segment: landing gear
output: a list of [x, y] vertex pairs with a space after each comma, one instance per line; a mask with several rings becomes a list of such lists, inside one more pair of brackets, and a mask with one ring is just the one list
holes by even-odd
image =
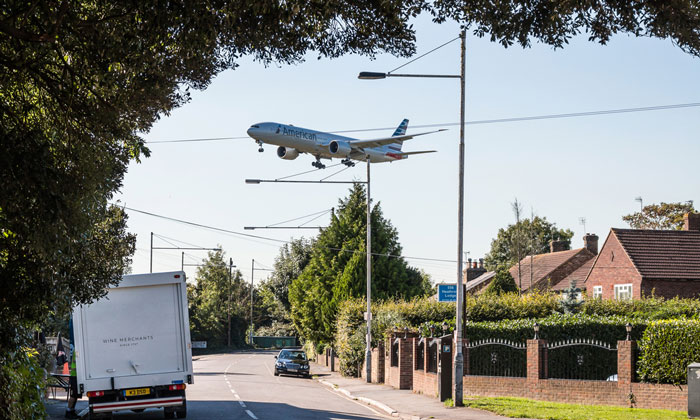
[[353, 167], [355, 166], [355, 162], [348, 158], [341, 160], [341, 163], [347, 166], [348, 167]]
[[312, 166], [313, 166], [319, 169], [325, 169], [326, 167], [325, 165], [320, 162], [320, 158], [317, 158], [317, 160], [313, 162], [312, 161]]
[[262, 146], [263, 145], [262, 141], [258, 140], [256, 140], [256, 142], [259, 146], [258, 152], [262, 153], [263, 151], [264, 153], [264, 150]]

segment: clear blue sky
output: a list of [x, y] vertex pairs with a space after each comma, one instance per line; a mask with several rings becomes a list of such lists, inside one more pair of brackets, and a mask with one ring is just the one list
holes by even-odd
[[[572, 245], [581, 248], [584, 231], [578, 218], [586, 217], [586, 231], [598, 234], [603, 242], [611, 227], [626, 227], [620, 216], [638, 210], [637, 195], [646, 203], [694, 200], [700, 206], [699, 140], [700, 107], [629, 114], [467, 126], [466, 143], [465, 249], [473, 259], [483, 257], [499, 229], [515, 221], [509, 204], [517, 197], [528, 215], [532, 212], [576, 233]], [[204, 92], [195, 92], [191, 102], [161, 119], [145, 137], [147, 141], [233, 136], [245, 136], [246, 129], [255, 122], [273, 121], [326, 131], [397, 126], [403, 117], [411, 119], [408, 126], [459, 122], [459, 88], [457, 80], [413, 79], [357, 80], [359, 70], [388, 71], [409, 60], [381, 54], [373, 61], [361, 55], [319, 60], [311, 53], [306, 62], [293, 66], [266, 66], [248, 59], [240, 60], [240, 68], [220, 74]], [[668, 40], [615, 36], [607, 46], [587, 41], [586, 35], [577, 37], [563, 51], [535, 43], [531, 49], [509, 48], [469, 35], [467, 45], [467, 121], [695, 102], [700, 102], [700, 60], [681, 51]], [[241, 232], [244, 226], [267, 225], [331, 208], [348, 192], [344, 185], [244, 184], [245, 178], [276, 178], [312, 169], [308, 155], [289, 162], [278, 159], [271, 145], [261, 154], [251, 138], [224, 141], [151, 145], [152, 156], [139, 164], [131, 163], [119, 200], [128, 207]], [[403, 150], [437, 149], [439, 153], [416, 156], [401, 162], [372, 165], [372, 194], [398, 231], [406, 256], [456, 260], [457, 236], [458, 127], [452, 125], [448, 131], [407, 141]], [[206, 248], [220, 244], [249, 281], [253, 257], [263, 267], [272, 267], [280, 243], [248, 239], [188, 226], [129, 212], [129, 229], [138, 237], [133, 272], [148, 272], [150, 232]], [[459, 42], [454, 43], [400, 70], [407, 73], [459, 73]], [[424, 16], [416, 20], [418, 55], [457, 36], [457, 24], [436, 25]], [[408, 259], [409, 263], [430, 273], [434, 282], [456, 281], [456, 264]], [[180, 269], [180, 251], [154, 251], [154, 272]], [[284, 240], [310, 233], [307, 231], [258, 231], [247, 232]], [[365, 179], [364, 164], [338, 175], [338, 179]], [[390, 135], [391, 130], [356, 134], [359, 139]], [[188, 250], [186, 263], [194, 263], [207, 253]], [[256, 279], [265, 278], [268, 272], [255, 272]], [[171, 246], [158, 239], [155, 246]]]

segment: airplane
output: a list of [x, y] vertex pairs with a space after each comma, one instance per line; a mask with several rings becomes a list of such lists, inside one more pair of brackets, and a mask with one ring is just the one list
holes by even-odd
[[277, 157], [286, 160], [293, 160], [303, 153], [307, 153], [317, 158], [311, 165], [319, 169], [326, 168], [320, 159], [342, 158], [341, 162], [347, 166], [355, 166], [353, 160], [366, 161], [369, 157], [370, 163], [389, 162], [405, 159], [411, 155], [437, 152], [433, 150], [406, 152], [401, 151], [403, 142], [412, 138], [445, 130], [446, 129], [407, 135], [408, 119], [404, 119], [393, 133], [391, 137], [363, 140], [272, 122], [265, 122], [254, 124], [247, 130], [247, 134], [254, 139], [259, 146], [258, 152], [264, 152], [263, 143], [277, 145]]

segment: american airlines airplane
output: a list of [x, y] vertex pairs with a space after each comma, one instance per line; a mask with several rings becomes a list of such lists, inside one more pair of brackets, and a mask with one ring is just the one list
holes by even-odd
[[321, 159], [342, 158], [341, 163], [350, 166], [355, 166], [354, 160], [367, 161], [368, 157], [371, 163], [388, 162], [405, 159], [410, 155], [436, 152], [436, 150], [408, 152], [401, 151], [403, 142], [412, 138], [445, 130], [445, 129], [415, 134], [407, 135], [408, 119], [404, 119], [395, 131], [391, 137], [363, 140], [272, 122], [265, 122], [252, 125], [247, 131], [248, 135], [254, 139], [259, 146], [258, 152], [263, 152], [263, 143], [277, 145], [277, 156], [282, 159], [289, 160], [295, 159], [302, 153], [307, 153], [317, 158], [311, 165], [322, 170], [326, 166], [321, 163]]

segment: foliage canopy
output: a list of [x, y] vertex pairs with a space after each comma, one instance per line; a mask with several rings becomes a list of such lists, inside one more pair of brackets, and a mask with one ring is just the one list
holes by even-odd
[[626, 222], [634, 229], [675, 230], [682, 229], [684, 221], [684, 215], [687, 213], [693, 213], [696, 211], [692, 201], [683, 202], [651, 204], [643, 207], [642, 211], [626, 215], [621, 218]]
[[549, 245], [551, 241], [565, 241], [567, 250], [569, 249], [573, 232], [568, 229], [557, 229], [555, 224], [550, 222], [544, 217], [535, 216], [531, 219], [523, 219], [519, 222], [500, 229], [496, 238], [492, 240], [490, 252], [485, 256], [485, 264], [487, 269], [495, 271], [499, 268], [509, 268], [518, 262], [518, 256], [535, 255], [549, 252]]

